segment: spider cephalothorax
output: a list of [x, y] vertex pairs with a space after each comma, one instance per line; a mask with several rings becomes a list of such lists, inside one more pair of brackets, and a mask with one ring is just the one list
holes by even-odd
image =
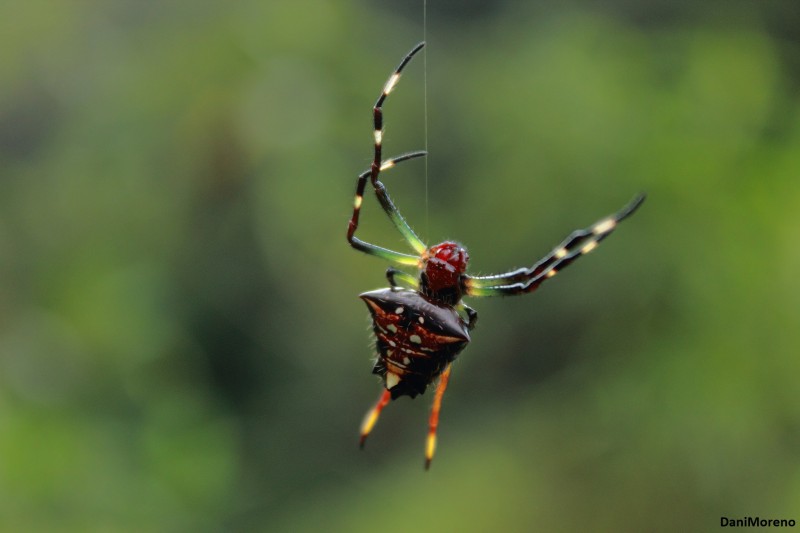
[[[456, 242], [448, 241], [429, 247], [418, 237], [398, 211], [378, 177], [380, 173], [404, 161], [426, 155], [424, 150], [382, 160], [383, 120], [383, 103], [398, 82], [403, 68], [425, 44], [420, 43], [406, 55], [386, 83], [373, 109], [374, 156], [370, 169], [358, 176], [353, 212], [347, 231], [348, 242], [356, 249], [396, 264], [419, 269], [418, 277], [390, 267], [386, 274], [391, 287], [360, 294], [371, 314], [378, 356], [372, 372], [381, 376], [385, 389], [376, 405], [367, 413], [361, 428], [361, 446], [374, 426], [383, 408], [392, 400], [404, 395], [415, 397], [438, 379], [430, 419], [425, 455], [427, 469], [434, 454], [441, 401], [449, 379], [452, 362], [470, 341], [470, 333], [477, 321], [477, 313], [461, 301], [463, 296], [472, 297], [521, 294], [534, 291], [545, 279], [550, 279], [580, 256], [591, 251], [616, 228], [619, 222], [634, 212], [645, 198], [641, 195], [619, 211], [584, 229], [576, 230], [546, 256], [532, 266], [494, 275], [472, 276], [465, 272], [469, 258], [466, 248]], [[382, 208], [416, 254], [412, 255], [393, 251], [355, 238], [365, 188], [368, 179]], [[401, 282], [409, 288], [401, 288], [397, 282]]]
[[422, 255], [422, 261], [420, 279], [420, 292], [433, 299], [441, 301], [450, 305], [455, 305], [460, 301], [463, 291], [462, 284], [469, 256], [465, 248], [456, 242], [446, 241], [427, 249]]

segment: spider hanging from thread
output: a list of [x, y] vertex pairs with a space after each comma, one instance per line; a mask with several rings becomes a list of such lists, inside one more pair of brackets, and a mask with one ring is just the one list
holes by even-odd
[[[362, 448], [384, 407], [392, 400], [405, 395], [414, 398], [437, 380], [425, 449], [425, 469], [429, 468], [436, 446], [436, 434], [443, 395], [450, 377], [452, 362], [470, 341], [470, 332], [476, 325], [479, 314], [462, 301], [462, 297], [515, 295], [533, 292], [544, 281], [553, 277], [579, 257], [591, 251], [645, 200], [640, 194], [618, 212], [602, 219], [585, 229], [576, 230], [546, 256], [532, 266], [494, 275], [472, 276], [465, 272], [469, 257], [466, 249], [457, 242], [447, 241], [428, 247], [414, 232], [395, 206], [379, 176], [398, 163], [427, 155], [425, 151], [417, 151], [386, 159], [382, 159], [383, 125], [383, 104], [398, 82], [404, 68], [424, 46], [423, 42], [415, 46], [403, 59], [388, 79], [373, 108], [374, 157], [370, 169], [358, 175], [353, 213], [348, 225], [347, 240], [353, 248], [396, 265], [418, 268], [418, 277], [389, 266], [386, 274], [390, 287], [360, 294], [371, 314], [376, 341], [377, 359], [372, 372], [380, 376], [385, 389], [376, 404], [367, 414], [361, 426], [360, 444]], [[415, 253], [414, 255], [398, 252], [363, 241], [355, 237], [365, 189], [369, 180], [381, 207]]]

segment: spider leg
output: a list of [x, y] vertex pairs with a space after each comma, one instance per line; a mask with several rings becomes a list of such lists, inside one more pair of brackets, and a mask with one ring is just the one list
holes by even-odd
[[393, 289], [399, 287], [398, 279], [415, 290], [418, 290], [419, 284], [417, 278], [403, 271], [390, 267], [389, 267], [386, 272], [387, 279], [390, 285]]
[[[396, 86], [406, 65], [410, 62], [414, 55], [424, 47], [426, 43], [422, 42], [414, 47], [402, 60], [385, 84], [382, 91], [373, 108], [374, 157], [369, 171], [370, 179], [381, 206], [408, 243], [420, 255], [426, 251], [427, 247], [413, 231], [394, 205], [387, 193], [385, 187], [378, 179], [380, 172], [394, 165], [393, 160], [382, 161], [382, 144], [384, 131], [383, 124], [383, 103]], [[423, 156], [425, 152], [414, 152]]]
[[574, 231], [557, 247], [549, 254], [529, 268], [523, 268], [501, 274], [485, 276], [465, 276], [466, 295], [475, 296], [512, 295], [532, 292], [545, 280], [551, 278], [579, 257], [591, 251], [616, 228], [619, 222], [632, 215], [645, 199], [645, 195], [639, 195], [621, 210], [599, 221], [587, 228]]
[[452, 364], [449, 364], [442, 373], [439, 380], [435, 393], [434, 400], [429, 420], [429, 429], [426, 443], [425, 454], [425, 469], [428, 470], [434, 455], [436, 447], [436, 436], [442, 399], [448, 383]]
[[383, 408], [388, 404], [391, 399], [391, 394], [389, 390], [384, 390], [381, 396], [376, 404], [366, 415], [362, 423], [360, 431], [360, 439], [359, 444], [361, 449], [363, 449], [365, 444], [366, 439], [376, 423]]
[[470, 331], [475, 328], [478, 318], [478, 313], [472, 308], [463, 303], [463, 301], [458, 304], [457, 308], [467, 314], [468, 322], [467, 326]]
[[[353, 213], [348, 226], [347, 239], [352, 247], [365, 253], [376, 256], [388, 261], [404, 265], [419, 266], [419, 257], [393, 251], [361, 240], [354, 236], [358, 226], [361, 207], [367, 178], [371, 176], [372, 171], [368, 170], [358, 176]], [[426, 152], [412, 152], [387, 160], [381, 165], [384, 170], [392, 167], [401, 162], [424, 156]], [[393, 212], [399, 217], [399, 213], [395, 208]], [[391, 204], [387, 194], [386, 200]], [[387, 214], [391, 214], [387, 209]]]

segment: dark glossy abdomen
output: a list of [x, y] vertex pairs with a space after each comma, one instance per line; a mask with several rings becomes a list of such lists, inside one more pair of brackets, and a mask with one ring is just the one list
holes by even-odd
[[466, 346], [470, 340], [467, 325], [453, 307], [435, 303], [414, 291], [405, 289], [395, 290], [387, 288], [361, 294], [372, 315], [378, 357], [372, 372], [381, 376], [393, 399], [403, 395], [414, 397], [425, 392], [427, 387]]

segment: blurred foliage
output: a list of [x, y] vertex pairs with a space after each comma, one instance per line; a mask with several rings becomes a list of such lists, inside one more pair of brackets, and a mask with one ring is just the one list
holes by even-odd
[[[422, 36], [422, 2], [270, 1], [159, 3], [126, 0], [57, 2], [14, 0], [0, 4], [0, 522], [3, 531], [321, 530], [343, 531], [712, 530], [723, 516], [754, 515], [800, 519], [800, 329], [800, 252], [796, 232], [800, 224], [800, 8], [796, 2], [571, 2], [548, 5], [518, 2], [429, 2], [427, 58], [414, 63], [386, 107], [386, 152], [393, 154], [424, 147], [426, 81], [430, 161], [408, 163], [385, 178], [400, 208], [429, 243], [457, 237], [470, 248], [473, 272], [489, 273], [530, 264], [570, 232], [619, 208], [639, 190], [650, 194], [643, 208], [598, 250], [532, 296], [469, 302], [482, 314], [473, 342], [457, 363], [444, 406], [439, 452], [430, 473], [421, 468], [429, 398], [399, 401], [387, 409], [364, 453], [356, 447], [359, 420], [380, 391], [371, 371], [366, 314], [357, 293], [384, 286], [384, 263], [350, 250], [344, 238], [355, 178], [371, 159], [371, 104], [397, 60]], [[402, 250], [400, 238], [367, 196], [361, 230], [366, 239]]]

